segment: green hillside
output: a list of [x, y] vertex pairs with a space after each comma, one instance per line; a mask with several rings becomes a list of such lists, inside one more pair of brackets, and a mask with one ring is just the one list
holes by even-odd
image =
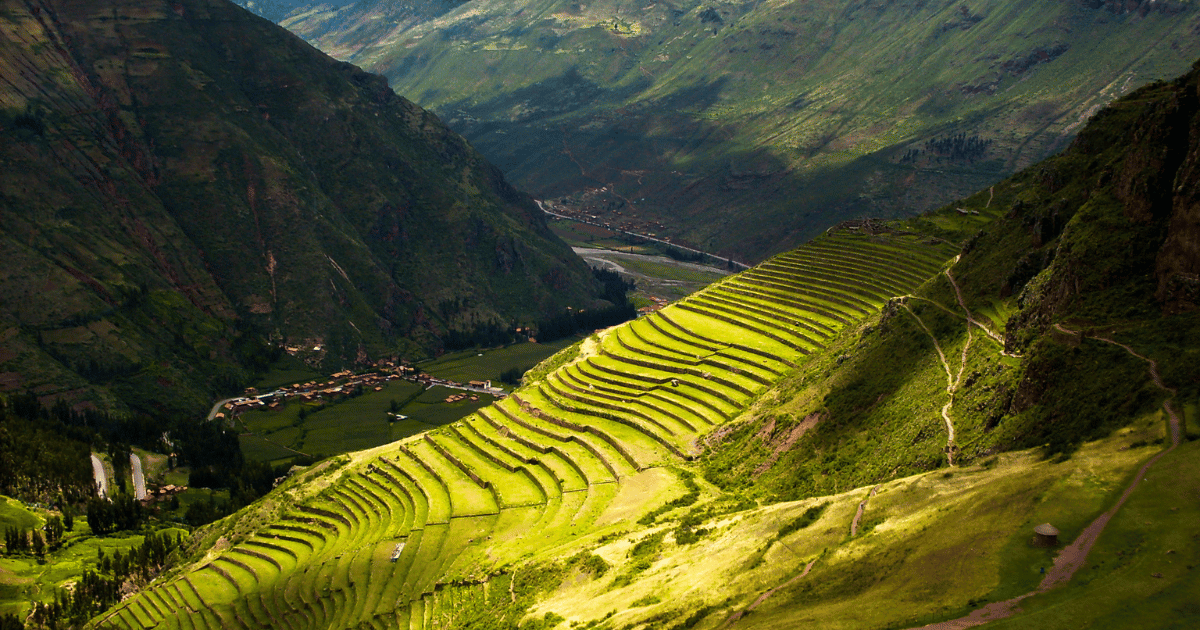
[[[1189, 542], [1197, 507], [1196, 341], [1200, 320], [1191, 286], [1196, 259], [1185, 254], [1195, 241], [1196, 146], [1193, 130], [1200, 119], [1200, 69], [1176, 81], [1147, 85], [1099, 114], [1064, 154], [934, 213], [900, 222], [853, 221], [645, 318], [600, 332], [540, 364], [512, 396], [451, 425], [392, 444], [330, 459], [292, 477], [251, 507], [197, 532], [187, 558], [146, 590], [93, 621], [95, 627], [656, 628], [798, 627], [896, 628], [964, 618], [1012, 627], [1187, 627], [1194, 625], [1197, 551]], [[1058, 548], [1031, 545], [1032, 529], [1049, 521], [1060, 531]]]
[[473, 0], [462, 4], [362, 2], [339, 8], [313, 2], [280, 22], [325, 51], [388, 77], [394, 90], [433, 110], [499, 166], [519, 187], [565, 208], [643, 232], [665, 233], [702, 249], [753, 262], [798, 245], [836, 222], [850, 218], [911, 216], [980, 189], [1065, 147], [1087, 118], [1107, 102], [1152, 79], [1179, 75], [1200, 53], [1194, 33], [1200, 17], [1194, 1], [1046, 2], [1011, 0], [908, 2], [711, 2], [637, 3], [612, 0], [578, 3], [555, 0]]
[[446, 338], [490, 326], [508, 329], [574, 308], [604, 305], [585, 264], [549, 231], [536, 205], [436, 117], [389, 91], [385, 80], [322, 54], [284, 30], [221, 0], [123, 1], [98, 6], [49, 0], [0, 8], [0, 128], [0, 259], [0, 392], [35, 392], [47, 405], [60, 398], [76, 409], [98, 408], [176, 414], [205, 409], [218, 394], [235, 390], [284, 349], [328, 370], [382, 356], [421, 358], [440, 351]]

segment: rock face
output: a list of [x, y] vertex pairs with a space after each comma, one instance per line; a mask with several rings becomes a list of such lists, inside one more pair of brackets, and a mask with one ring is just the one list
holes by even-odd
[[0, 118], [5, 140], [0, 148], [0, 305], [0, 387], [108, 404], [119, 398], [134, 406], [146, 406], [147, 390], [178, 386], [180, 406], [191, 405], [244, 376], [246, 366], [263, 359], [262, 339], [318, 352], [331, 363], [394, 352], [417, 354], [437, 349], [446, 330], [528, 321], [595, 299], [588, 267], [548, 231], [535, 204], [434, 116], [393, 93], [384, 79], [327, 57], [290, 33], [223, 0], [118, 0], [101, 4], [76, 0], [33, 0], [6, 4], [0, 19]]

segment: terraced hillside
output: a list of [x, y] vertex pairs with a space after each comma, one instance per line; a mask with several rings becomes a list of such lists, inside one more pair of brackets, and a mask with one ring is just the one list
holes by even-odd
[[[431, 628], [445, 625], [506, 591], [516, 605], [538, 577], [523, 561], [546, 562], [582, 539], [625, 533], [624, 524], [696, 501], [698, 495], [712, 492], [680, 467], [698, 454], [698, 440], [739, 415], [750, 403], [844, 329], [879, 311], [891, 298], [909, 293], [940, 271], [957, 249], [947, 242], [918, 235], [863, 228], [836, 229], [809, 244], [721, 282], [655, 314], [600, 333], [544, 363], [514, 395], [455, 424], [393, 444], [328, 461], [295, 478], [257, 504], [202, 536], [200, 557], [94, 621], [102, 628]], [[587, 567], [587, 553], [571, 561]]]

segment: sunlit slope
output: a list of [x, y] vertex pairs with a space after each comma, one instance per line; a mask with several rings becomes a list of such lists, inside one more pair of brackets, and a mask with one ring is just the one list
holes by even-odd
[[217, 525], [205, 536], [200, 558], [94, 621], [98, 627], [130, 628], [357, 627], [425, 628], [430, 626], [449, 586], [461, 597], [488, 586], [524, 558], [552, 559], [578, 540], [607, 533], [696, 488], [695, 483], [670, 468], [695, 456], [697, 439], [730, 420], [840, 330], [877, 311], [890, 297], [906, 294], [939, 271], [956, 249], [943, 241], [896, 233], [868, 234], [846, 228], [722, 282], [656, 314], [594, 335], [573, 351], [576, 356], [499, 403], [450, 426], [383, 447], [332, 460], [290, 481], [252, 508]]

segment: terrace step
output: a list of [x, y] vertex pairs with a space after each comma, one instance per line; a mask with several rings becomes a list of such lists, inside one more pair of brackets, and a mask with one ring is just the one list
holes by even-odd
[[461, 463], [449, 458], [441, 451], [435, 448], [426, 440], [419, 440], [406, 444], [399, 444], [398, 448], [403, 452], [407, 452], [411, 458], [442, 482], [447, 490], [451, 505], [452, 518], [495, 513], [500, 509], [494, 489], [477, 477], [473, 478], [465, 472]]
[[481, 436], [497, 447], [504, 450], [525, 463], [538, 462], [547, 467], [558, 478], [562, 480], [565, 491], [584, 489], [593, 483], [611, 483], [616, 479], [607, 465], [596, 455], [578, 443], [563, 445], [579, 451], [574, 456], [561, 447], [554, 445], [547, 446], [538, 442], [543, 436], [531, 433], [528, 438], [508, 426], [493, 421], [484, 409], [465, 420]]
[[660, 419], [654, 416], [655, 409], [634, 398], [622, 398], [581, 387], [560, 376], [560, 371], [547, 376], [540, 385], [543, 391], [550, 389], [557, 396], [568, 399], [585, 406], [596, 408], [599, 415], [627, 425], [645, 433], [656, 435], [658, 440], [664, 439], [664, 434], [671, 437], [682, 434], [695, 433], [695, 427], [670, 415]]
[[618, 370], [597, 364], [590, 358], [576, 363], [572, 366], [590, 381], [604, 384], [618, 391], [622, 388], [651, 392], [655, 395], [666, 396], [673, 400], [678, 398], [682, 404], [695, 410], [697, 407], [706, 409], [709, 417], [715, 419], [712, 424], [719, 424], [729, 419], [737, 407], [728, 401], [712, 396], [706, 391], [698, 390], [685, 380], [662, 383], [655, 380], [640, 381], [632, 379], [623, 382], [620, 377], [622, 373]]
[[637, 390], [616, 388], [602, 383], [598, 386], [580, 370], [578, 363], [560, 370], [556, 374], [563, 383], [575, 390], [589, 392], [597, 396], [617, 402], [632, 400], [653, 412], [672, 419], [689, 432], [696, 432], [698, 427], [706, 427], [715, 424], [708, 417], [699, 413], [693, 408], [667, 396], [657, 393], [658, 388]]
[[606, 435], [595, 435], [590, 439], [583, 434], [569, 429], [569, 433], [563, 433], [560, 419], [520, 403], [522, 399], [511, 396], [496, 404], [493, 408], [501, 413], [507, 420], [523, 429], [539, 434], [559, 442], [575, 442], [594, 455], [615, 479], [623, 475], [618, 472], [618, 466], [626, 465], [634, 471], [641, 469], [636, 460], [622, 447], [611, 444], [605, 439]]

